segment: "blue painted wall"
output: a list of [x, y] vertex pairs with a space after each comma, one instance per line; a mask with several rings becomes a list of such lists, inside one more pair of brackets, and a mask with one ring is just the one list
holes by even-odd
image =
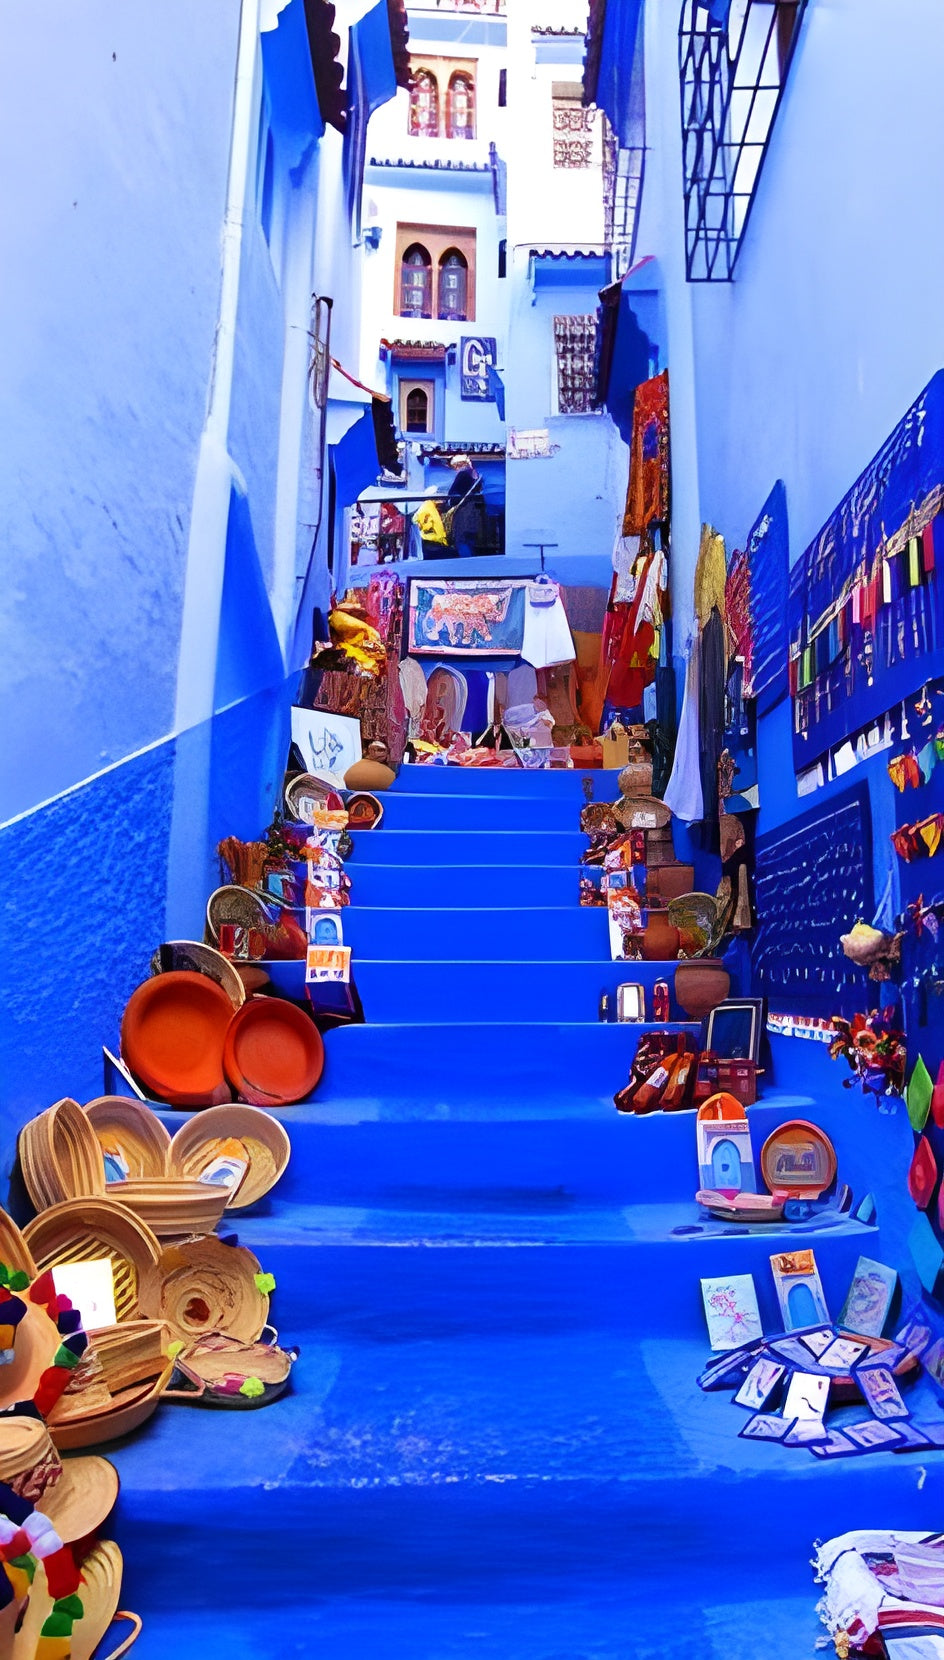
[[172, 725], [182, 587], [198, 434], [202, 426], [220, 280], [220, 227], [224, 205], [239, 6], [232, 0], [209, 0], [195, 11], [181, 0], [145, 9], [99, 0], [77, 8], [60, 0], [41, 0], [6, 13], [0, 78], [0, 144], [4, 150], [3, 282], [0, 300], [0, 421], [5, 435], [0, 499], [7, 552], [17, 579], [6, 583], [0, 628], [0, 684], [4, 705], [18, 712], [3, 742], [1, 818], [23, 810], [163, 736]]

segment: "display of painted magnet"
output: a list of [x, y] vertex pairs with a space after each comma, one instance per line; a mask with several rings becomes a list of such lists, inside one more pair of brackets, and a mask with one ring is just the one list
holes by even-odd
[[816, 1125], [803, 1120], [793, 1120], [783, 1125], [767, 1138], [761, 1152], [760, 1165], [763, 1178], [769, 1188], [784, 1190], [790, 1198], [816, 1198], [830, 1186], [836, 1176], [837, 1164], [835, 1151], [829, 1138]]
[[756, 1187], [750, 1129], [743, 1105], [732, 1094], [721, 1092], [711, 1097], [699, 1107], [696, 1122], [696, 1138], [700, 1188], [731, 1197], [739, 1193], [755, 1193]]
[[794, 1252], [773, 1254], [770, 1258], [775, 1287], [786, 1331], [793, 1331], [829, 1321], [829, 1315], [817, 1265], [812, 1249]]

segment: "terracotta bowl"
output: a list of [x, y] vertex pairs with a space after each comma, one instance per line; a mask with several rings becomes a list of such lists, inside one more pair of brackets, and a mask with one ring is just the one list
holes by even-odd
[[126, 1007], [121, 1029], [121, 1051], [129, 1066], [155, 1096], [171, 1105], [192, 1106], [211, 1104], [224, 1084], [222, 1057], [227, 1028], [234, 1017], [232, 1000], [214, 980], [200, 974], [173, 970], [150, 979], [137, 988]]
[[250, 999], [234, 1017], [227, 1031], [223, 1059], [227, 1077], [243, 1099], [257, 1106], [274, 1106], [295, 1103], [310, 1094], [320, 1079], [324, 1064], [324, 1047], [320, 1032], [303, 1010], [283, 999], [262, 997]]

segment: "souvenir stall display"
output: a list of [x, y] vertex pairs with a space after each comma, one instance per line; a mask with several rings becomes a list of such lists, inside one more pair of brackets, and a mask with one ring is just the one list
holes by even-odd
[[[613, 549], [613, 574], [601, 645], [601, 677], [605, 726], [616, 716], [636, 722], [656, 715], [654, 692], [658, 666], [669, 662], [670, 645], [666, 637], [670, 519], [669, 464], [669, 393], [667, 370], [638, 386], [635, 391], [626, 504]], [[653, 708], [643, 707], [648, 696]]]
[[[892, 1317], [897, 1290], [897, 1274], [885, 1265], [860, 1256], [838, 1322], [830, 1319], [812, 1249], [774, 1254], [769, 1260], [783, 1320], [783, 1331], [764, 1336], [752, 1274], [701, 1281], [712, 1358], [697, 1380], [702, 1391], [732, 1390], [734, 1404], [746, 1414], [737, 1433], [743, 1438], [770, 1441], [789, 1448], [806, 1448], [818, 1458], [856, 1457], [880, 1451], [923, 1451], [944, 1445], [944, 1421], [937, 1373], [920, 1361], [928, 1349], [929, 1335], [912, 1311], [891, 1339], [881, 1335]], [[913, 1407], [904, 1391], [915, 1391], [919, 1403]], [[923, 1376], [931, 1387], [919, 1386]]]
[[571, 748], [580, 735], [592, 736], [580, 722], [574, 644], [560, 587], [549, 575], [525, 579], [413, 579], [410, 585], [407, 641], [408, 659], [401, 665], [400, 678], [409, 709], [409, 737], [412, 759], [421, 764], [445, 764], [469, 767], [565, 767], [577, 763]]

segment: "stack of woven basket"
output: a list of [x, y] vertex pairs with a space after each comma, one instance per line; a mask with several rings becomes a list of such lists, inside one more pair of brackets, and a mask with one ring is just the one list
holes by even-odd
[[31, 1277], [78, 1263], [109, 1261], [117, 1323], [91, 1330], [89, 1346], [48, 1418], [50, 1433], [62, 1449], [109, 1441], [143, 1423], [162, 1398], [211, 1399], [215, 1405], [259, 1405], [276, 1396], [287, 1382], [294, 1354], [267, 1342], [270, 1294], [275, 1282], [246, 1247], [219, 1239], [212, 1231], [225, 1212], [249, 1207], [270, 1190], [287, 1165], [291, 1146], [282, 1126], [260, 1109], [242, 1105], [211, 1107], [172, 1136], [147, 1105], [121, 1097], [102, 1097], [84, 1106], [66, 1098], [24, 1126], [19, 1146], [22, 1175], [38, 1214], [21, 1233], [0, 1211], [0, 1250]]

